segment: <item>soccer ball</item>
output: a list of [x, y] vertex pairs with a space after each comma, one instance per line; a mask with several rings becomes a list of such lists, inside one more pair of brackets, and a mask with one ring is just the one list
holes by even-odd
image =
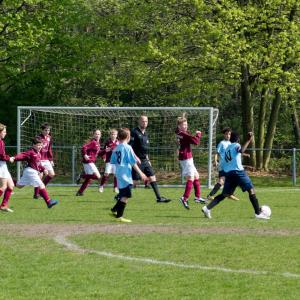
[[270, 217], [272, 212], [271, 211], [270, 207], [266, 205], [262, 205], [264, 206], [261, 206], [261, 214], [262, 212], [265, 216]]

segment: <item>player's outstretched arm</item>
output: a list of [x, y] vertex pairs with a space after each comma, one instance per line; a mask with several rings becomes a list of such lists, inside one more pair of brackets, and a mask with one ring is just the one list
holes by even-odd
[[241, 153], [244, 153], [247, 149], [247, 148], [252, 140], [253, 136], [253, 132], [248, 132], [247, 136], [247, 140], [243, 146], [242, 145]]

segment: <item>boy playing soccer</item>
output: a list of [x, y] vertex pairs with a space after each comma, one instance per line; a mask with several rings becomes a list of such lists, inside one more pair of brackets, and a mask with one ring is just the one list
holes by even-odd
[[130, 130], [126, 128], [121, 128], [118, 132], [118, 136], [119, 144], [114, 150], [111, 157], [111, 164], [115, 164], [116, 168], [116, 176], [118, 184], [119, 192], [117, 199], [119, 199], [115, 205], [111, 210], [112, 214], [115, 216], [117, 221], [124, 222], [131, 222], [131, 220], [124, 218], [123, 215], [128, 199], [132, 197], [131, 190], [133, 185], [132, 172], [133, 167], [143, 180], [146, 180], [146, 176], [140, 169], [137, 164], [137, 160], [134, 153], [132, 147], [128, 143], [130, 140]]
[[83, 145], [81, 150], [83, 167], [84, 167], [84, 174], [81, 174], [78, 180], [80, 182], [80, 178], [84, 178], [84, 181], [81, 186], [79, 190], [77, 191], [76, 196], [83, 196], [83, 193], [92, 181], [92, 180], [96, 180], [100, 181], [101, 176], [100, 173], [95, 164], [96, 161], [98, 156], [101, 156], [100, 141], [101, 136], [101, 132], [99, 129], [95, 129], [92, 133], [92, 137]]
[[39, 189], [39, 193], [45, 201], [48, 208], [50, 208], [55, 205], [59, 202], [56, 200], [50, 199], [50, 198], [43, 182], [40, 177], [40, 172], [44, 172], [45, 175], [48, 175], [48, 171], [41, 165], [41, 156], [40, 152], [43, 146], [43, 141], [37, 138], [33, 138], [32, 143], [32, 148], [24, 152], [18, 154], [11, 158], [14, 161], [24, 161], [27, 163], [22, 175], [22, 176], [16, 185], [18, 188], [22, 188], [25, 186], [30, 185], [36, 188], [37, 186]]
[[105, 183], [107, 182], [110, 174], [114, 174], [114, 192], [118, 194], [117, 180], [115, 176], [115, 165], [110, 163], [112, 152], [119, 143], [118, 139], [117, 138], [118, 131], [115, 129], [111, 129], [110, 132], [110, 137], [106, 142], [104, 147], [105, 155], [105, 170], [104, 174], [101, 179], [101, 182], [99, 186], [99, 192], [101, 193], [103, 192]]
[[[52, 137], [50, 132], [51, 128], [49, 124], [45, 123], [41, 125], [41, 133], [36, 137], [38, 138], [42, 141], [43, 145], [43, 146], [40, 152], [41, 154], [41, 165], [48, 171], [48, 175], [43, 179], [43, 182], [45, 186], [52, 180], [55, 175], [55, 173], [53, 167], [54, 166], [52, 148]], [[39, 196], [39, 188], [37, 187], [35, 188], [34, 189], [34, 193], [33, 198], [38, 200]]]
[[202, 213], [203, 211], [205, 217], [211, 218], [211, 209], [218, 204], [228, 196], [233, 194], [237, 186], [240, 186], [243, 192], [247, 191], [249, 195], [249, 199], [254, 209], [256, 219], [270, 219], [261, 212], [260, 207], [255, 193], [253, 184], [245, 171], [242, 165], [241, 158], [241, 154], [245, 152], [253, 136], [252, 132], [248, 132], [248, 138], [246, 142], [242, 148], [239, 142], [239, 134], [232, 132], [230, 138], [231, 144], [226, 148], [225, 153], [225, 158], [223, 168], [225, 172], [225, 182], [222, 194], [216, 196], [212, 202], [202, 208]]
[[196, 131], [195, 136], [191, 135], [187, 130], [188, 126], [187, 120], [184, 115], [183, 117], [178, 117], [177, 122], [177, 127], [175, 131], [177, 139], [180, 145], [178, 157], [180, 163], [182, 174], [186, 179], [186, 185], [184, 193], [180, 200], [185, 209], [189, 209], [188, 199], [194, 186], [195, 194], [195, 202], [202, 203], [206, 203], [204, 199], [200, 197], [201, 191], [199, 179], [199, 174], [194, 164], [192, 155], [191, 144], [198, 145], [200, 141], [201, 135], [201, 131]]
[[[230, 139], [231, 134], [232, 130], [228, 127], [227, 127], [222, 130], [222, 131], [224, 138], [218, 145], [217, 148], [217, 152], [215, 155], [214, 160], [216, 167], [218, 167], [219, 172], [218, 173], [218, 181], [210, 192], [207, 197], [208, 200], [213, 200], [213, 197], [217, 192], [224, 184], [225, 180], [225, 173], [223, 169], [223, 168], [225, 153], [226, 148], [231, 144]], [[233, 195], [228, 196], [230, 199], [238, 201], [239, 199]]]
[[9, 200], [14, 188], [14, 183], [10, 174], [7, 167], [7, 161], [13, 162], [12, 158], [6, 154], [5, 150], [5, 146], [4, 139], [6, 135], [6, 127], [5, 125], [0, 123], [0, 198], [4, 193], [2, 204], [1, 202], [0, 210], [4, 212], [8, 212], [12, 213], [13, 211], [8, 205]]

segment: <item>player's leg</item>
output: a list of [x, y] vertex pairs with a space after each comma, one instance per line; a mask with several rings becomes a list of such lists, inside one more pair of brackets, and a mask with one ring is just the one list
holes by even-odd
[[104, 186], [107, 182], [109, 178], [109, 173], [105, 172], [101, 179], [99, 187], [99, 191], [101, 194], [104, 190]]
[[132, 197], [131, 188], [132, 190], [132, 185], [128, 185], [128, 186], [119, 190], [119, 199], [115, 205], [111, 210], [111, 213], [115, 216], [117, 221], [123, 222], [127, 223], [132, 221], [123, 217], [124, 211], [126, 207], [128, 200], [128, 199]]
[[[194, 176], [197, 171], [195, 173], [195, 168], [192, 159], [181, 160], [180, 163], [182, 172], [182, 176], [184, 176], [186, 181], [185, 188], [184, 192], [182, 196], [179, 200], [186, 209], [189, 209], [189, 205], [188, 200], [192, 190], [195, 177]], [[199, 179], [199, 174], [198, 177]]]
[[155, 173], [152, 167], [150, 162], [147, 160], [141, 162], [140, 168], [145, 175], [146, 175], [155, 194], [157, 203], [167, 203], [171, 201], [171, 200], [164, 197], [160, 195], [160, 192], [158, 187], [156, 178]]
[[230, 174], [226, 177], [225, 181], [224, 186], [222, 193], [217, 196], [207, 205], [202, 208], [202, 212], [203, 212], [205, 217], [210, 218], [211, 218], [211, 209], [212, 209], [222, 201], [229, 195], [233, 194], [237, 186], [238, 186], [238, 182], [235, 177], [234, 174]]
[[189, 209], [189, 205], [188, 200], [190, 195], [193, 188], [193, 186], [194, 176], [185, 176], [186, 183], [184, 192], [182, 196], [179, 200], [182, 204], [184, 208]]
[[200, 177], [198, 172], [195, 167], [194, 178], [193, 185], [194, 187], [195, 197], [194, 201], [197, 203], [206, 204], [206, 199], [202, 198], [201, 196], [201, 192]]
[[84, 181], [79, 189], [76, 194], [76, 196], [82, 196], [87, 187], [91, 184], [92, 180], [100, 180], [101, 176], [100, 173], [94, 163], [85, 163], [83, 164], [85, 173], [82, 177], [84, 178]]
[[225, 176], [223, 171], [219, 171], [219, 175], [218, 180], [211, 191], [210, 192], [207, 196], [208, 201], [213, 199], [213, 197], [224, 184], [225, 180]]
[[11, 177], [11, 176], [5, 180], [7, 180], [6, 187], [7, 185], [7, 187], [4, 193], [3, 200], [1, 204], [0, 209], [3, 211], [9, 212], [13, 212], [14, 211], [10, 208], [9, 207], [8, 203], [14, 188], [14, 183]]
[[[34, 193], [33, 197], [34, 199], [38, 199], [40, 195], [39, 193], [40, 192], [39, 187], [39, 186], [35, 187], [34, 188]], [[43, 175], [41, 172], [39, 175], [42, 180]]]

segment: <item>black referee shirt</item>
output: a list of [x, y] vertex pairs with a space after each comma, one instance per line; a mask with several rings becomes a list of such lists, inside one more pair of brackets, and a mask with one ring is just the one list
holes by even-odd
[[146, 132], [143, 134], [138, 126], [131, 131], [131, 137], [130, 144], [132, 147], [136, 155], [142, 160], [148, 159], [147, 158], [149, 146], [149, 141], [148, 136]]

